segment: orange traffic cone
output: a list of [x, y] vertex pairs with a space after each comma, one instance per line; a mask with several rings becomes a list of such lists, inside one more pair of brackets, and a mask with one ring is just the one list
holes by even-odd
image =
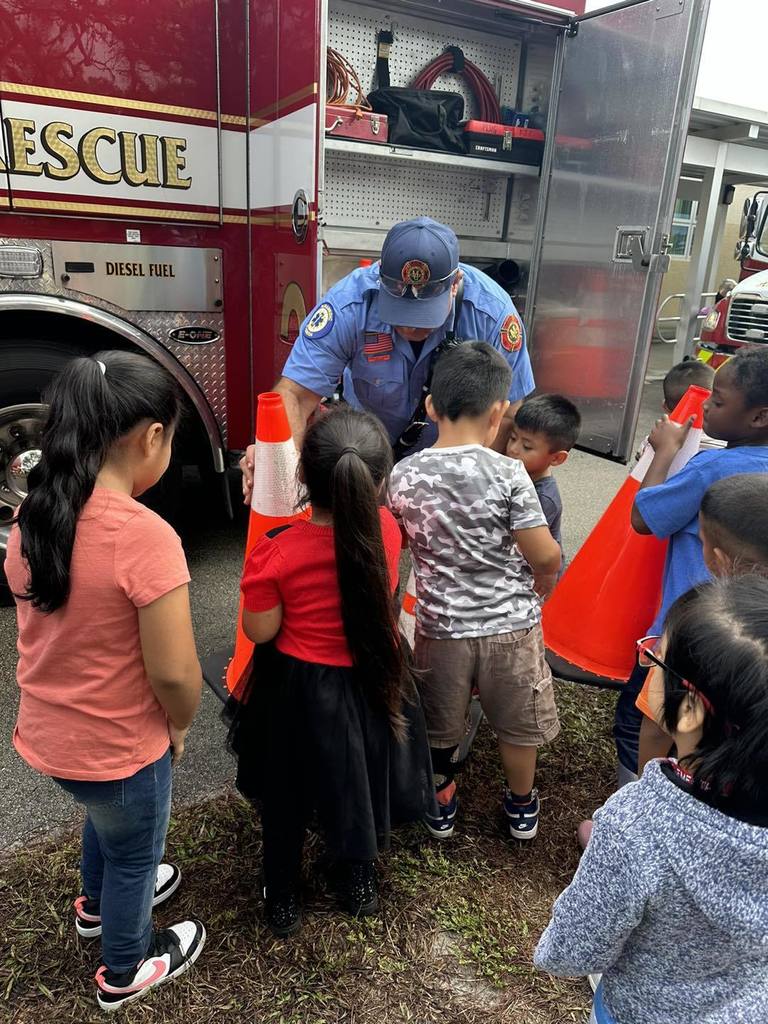
[[[638, 490], [653, 457], [653, 451], [649, 446], [569, 566], [543, 609], [544, 638], [547, 650], [568, 665], [555, 664], [558, 674], [585, 682], [584, 673], [612, 681], [626, 681], [635, 664], [635, 643], [654, 619], [660, 601], [662, 577], [667, 544], [652, 536], [638, 534], [631, 528], [631, 509]], [[670, 475], [678, 471], [698, 449], [702, 425], [702, 407], [711, 392], [691, 385], [670, 417], [674, 422], [685, 423], [691, 415], [697, 416], [685, 444], [671, 468]]]
[[411, 568], [403, 597], [399, 619], [399, 627], [413, 651], [415, 636], [415, 618], [416, 596], [414, 570]]
[[[254, 466], [254, 483], [245, 553], [246, 562], [258, 538], [269, 530], [293, 521], [307, 513], [297, 513], [298, 495], [298, 483], [297, 476], [298, 458], [282, 398], [278, 393], [269, 392], [258, 395]], [[226, 670], [226, 687], [231, 695], [246, 679], [254, 646], [242, 631], [243, 600], [241, 596], [238, 614], [235, 650]]]

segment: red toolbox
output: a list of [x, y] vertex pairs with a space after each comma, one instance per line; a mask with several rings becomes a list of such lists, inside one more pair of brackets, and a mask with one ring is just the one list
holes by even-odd
[[463, 126], [467, 155], [536, 166], [541, 163], [544, 143], [544, 132], [538, 129], [517, 127], [501, 124], [472, 120], [468, 120]]
[[386, 143], [388, 139], [388, 120], [387, 116], [357, 107], [348, 105], [327, 105], [325, 116], [325, 136], [341, 138], [370, 143]]

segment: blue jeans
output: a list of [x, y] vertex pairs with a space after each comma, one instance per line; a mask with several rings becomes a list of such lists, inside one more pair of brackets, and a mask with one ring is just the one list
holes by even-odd
[[99, 904], [102, 921], [102, 961], [111, 972], [123, 973], [133, 969], [147, 954], [153, 939], [151, 914], [157, 867], [162, 858], [170, 813], [171, 793], [171, 750], [157, 760], [126, 779], [102, 782], [77, 781], [58, 778], [53, 780], [87, 810], [83, 829], [81, 870], [84, 894]]
[[615, 712], [614, 735], [617, 753], [620, 764], [629, 771], [636, 774], [638, 766], [638, 754], [640, 727], [643, 715], [635, 704], [647, 676], [649, 670], [636, 665], [618, 699]]

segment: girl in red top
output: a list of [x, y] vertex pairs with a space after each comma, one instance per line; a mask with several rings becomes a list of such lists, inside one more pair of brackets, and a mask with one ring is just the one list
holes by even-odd
[[238, 759], [238, 788], [261, 805], [266, 914], [275, 934], [288, 935], [301, 926], [298, 893], [305, 828], [315, 812], [333, 864], [332, 874], [343, 908], [354, 915], [370, 914], [378, 908], [374, 860], [387, 843], [392, 820], [419, 820], [433, 799], [430, 760], [423, 718], [415, 699], [403, 644], [397, 630], [395, 605], [401, 537], [392, 515], [380, 505], [391, 462], [391, 448], [384, 430], [374, 416], [344, 407], [319, 418], [306, 433], [301, 454], [300, 476], [312, 508], [311, 519], [272, 530], [257, 543], [243, 571], [243, 630], [258, 646], [252, 676], [229, 735]]
[[189, 573], [180, 540], [170, 525], [134, 499], [155, 484], [168, 468], [175, 428], [182, 410], [182, 396], [172, 377], [154, 362], [136, 353], [113, 351], [71, 361], [53, 385], [38, 466], [29, 474], [29, 489], [9, 538], [6, 573], [17, 603], [20, 705], [13, 741], [19, 754], [86, 809], [82, 838], [82, 894], [75, 901], [75, 928], [80, 938], [101, 938], [103, 965], [96, 974], [98, 1006], [110, 1012], [190, 968], [206, 942], [204, 925], [194, 919], [153, 931], [151, 910], [177, 890], [181, 873], [175, 865], [161, 863], [171, 807], [171, 766], [183, 753], [185, 738], [200, 701], [201, 673], [193, 636], [188, 593]]

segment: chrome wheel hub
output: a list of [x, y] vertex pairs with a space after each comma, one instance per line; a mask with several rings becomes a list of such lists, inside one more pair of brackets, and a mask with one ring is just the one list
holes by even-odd
[[0, 407], [0, 524], [10, 522], [16, 509], [26, 495], [28, 475], [39, 462], [41, 455], [40, 447], [42, 430], [46, 414], [46, 407], [39, 403]]

